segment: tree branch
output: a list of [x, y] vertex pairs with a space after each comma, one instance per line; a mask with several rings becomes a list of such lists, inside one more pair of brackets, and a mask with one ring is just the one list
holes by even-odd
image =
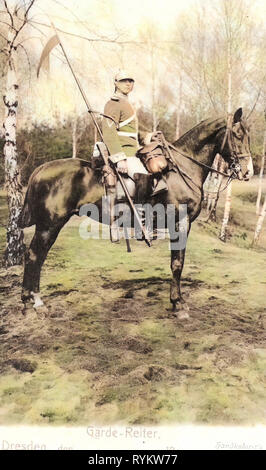
[[28, 37], [22, 40], [18, 45], [18, 46], [23, 43], [29, 40], [36, 39], [40, 41], [41, 41], [41, 38], [38, 36], [30, 36], [32, 37]]
[[[125, 44], [145, 44], [145, 42], [141, 41], [119, 41], [116, 39], [105, 39], [95, 38], [91, 38], [73, 33], [68, 32], [59, 28], [57, 28], [58, 32], [60, 32], [70, 36], [75, 37], [86, 40], [90, 42], [102, 42], [106, 43]], [[31, 23], [37, 24], [43, 26], [44, 26], [50, 29], [52, 25], [47, 25], [47, 24], [35, 21], [31, 21]]]
[[29, 68], [29, 81], [31, 85], [32, 74], [31, 76], [31, 65], [27, 51], [24, 46], [20, 43], [16, 46], [19, 47], [21, 47], [24, 51], [26, 55]]
[[13, 17], [8, 7], [6, 0], [4, 0], [4, 4], [7, 12], [10, 18], [11, 22], [11, 26], [14, 27], [14, 24]]
[[28, 14], [33, 5], [35, 1], [36, 0], [31, 0], [29, 5], [27, 9], [26, 10], [25, 14], [24, 15], [25, 20], [26, 22], [28, 18]]
[[[95, 34], [98, 38], [105, 40], [108, 40], [108, 38], [95, 32], [96, 31], [91, 31], [88, 27], [85, 22], [80, 19], [72, 10], [58, 0], [53, 0], [53, 2], [62, 7], [66, 10], [70, 12], [73, 17], [91, 34], [91, 33]], [[117, 42], [119, 36], [115, 39], [112, 40], [116, 42]]]
[[5, 49], [0, 49], [0, 53], [2, 53], [7, 56], [8, 56], [7, 50]]
[[6, 22], [2, 20], [0, 20], [0, 23], [7, 25], [8, 27], [14, 29], [15, 31], [15, 28], [13, 26]]
[[248, 119], [255, 109], [256, 106], [258, 101], [261, 94], [262, 88], [260, 88], [258, 93], [257, 96], [257, 97], [253, 106], [247, 117], [247, 119]]
[[47, 39], [47, 37], [45, 33], [43, 31], [32, 24], [34, 22], [30, 21], [32, 22], [29, 22], [29, 24], [31, 27], [39, 32]]
[[0, 32], [0, 36], [7, 42], [7, 38], [1, 33]]
[[35, 1], [36, 0], [31, 0], [29, 5], [24, 15], [24, 19], [22, 20], [22, 24], [18, 30], [16, 30], [16, 34], [15, 34], [13, 39], [10, 45], [10, 52], [14, 46], [15, 41], [17, 38], [20, 32], [28, 22], [28, 20], [27, 16], [30, 9], [33, 5]]

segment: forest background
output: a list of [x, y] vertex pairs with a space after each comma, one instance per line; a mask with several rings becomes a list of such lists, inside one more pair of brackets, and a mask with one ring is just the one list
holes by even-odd
[[[17, 56], [18, 107], [17, 126], [17, 139], [18, 159], [23, 186], [27, 184], [30, 175], [35, 168], [46, 161], [69, 157], [90, 160], [95, 137], [94, 130], [84, 104], [60, 48], [55, 48], [38, 80], [36, 72], [41, 53], [47, 41], [54, 33], [50, 25], [51, 20], [56, 25], [74, 68], [94, 109], [102, 113], [104, 105], [113, 92], [114, 76], [118, 69], [127, 69], [135, 77], [135, 88], [130, 98], [137, 110], [141, 128], [149, 130], [162, 130], [169, 141], [173, 141], [203, 119], [225, 115], [230, 101], [233, 110], [242, 105], [246, 116], [251, 112], [251, 137], [255, 174], [260, 170], [265, 122], [265, 61], [266, 29], [264, 19], [266, 6], [265, 1], [234, 0], [174, 1], [135, 1], [133, 6], [125, 5], [118, 1], [94, 0], [83, 2], [50, 0], [46, 2], [36, 0], [32, 5], [27, 23], [21, 32]], [[9, 21], [3, 0], [0, 27], [0, 49], [4, 50]], [[5, 95], [6, 79], [6, 54], [0, 54], [1, 96]], [[4, 158], [0, 159], [0, 185], [4, 185]], [[2, 99], [0, 106], [0, 119], [4, 121], [5, 107]], [[0, 136], [1, 153], [4, 146], [4, 132]], [[27, 6], [27, 2], [13, 2], [21, 6], [21, 11]]]

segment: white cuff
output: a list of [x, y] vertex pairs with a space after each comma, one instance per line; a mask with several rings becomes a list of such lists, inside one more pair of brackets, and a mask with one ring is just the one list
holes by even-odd
[[153, 134], [152, 131], [151, 133], [147, 133], [145, 136], [144, 140], [144, 144], [147, 145], [150, 143], [151, 143], [151, 138]]
[[110, 159], [112, 163], [117, 163], [122, 160], [126, 160], [127, 158], [124, 152], [119, 152], [115, 154], [109, 156], [109, 160]]

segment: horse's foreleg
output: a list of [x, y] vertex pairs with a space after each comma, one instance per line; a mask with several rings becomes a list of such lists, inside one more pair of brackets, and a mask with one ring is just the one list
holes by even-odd
[[22, 300], [25, 304], [30, 299], [34, 299], [34, 307], [37, 308], [43, 305], [42, 301], [39, 294], [40, 288], [40, 275], [42, 266], [47, 256], [49, 250], [55, 241], [60, 231], [64, 224], [62, 222], [61, 224], [53, 227], [45, 228], [40, 228], [36, 227], [35, 233], [30, 245], [25, 254], [25, 263], [22, 294]]
[[185, 256], [185, 249], [181, 250], [171, 250], [171, 268], [173, 276], [170, 289], [170, 300], [173, 306], [173, 311], [178, 311], [177, 315], [179, 319], [184, 319], [189, 318], [188, 312], [188, 307], [182, 296], [181, 291], [180, 283], [181, 279], [181, 276], [183, 268]]
[[[173, 276], [170, 289], [170, 300], [173, 307], [173, 311], [178, 311], [177, 315], [179, 319], [185, 319], [189, 318], [188, 311], [188, 307], [182, 296], [181, 291], [180, 281], [185, 259], [186, 246], [180, 246], [180, 240], [171, 239], [171, 268]], [[189, 225], [187, 232], [187, 236], [188, 235], [190, 227]], [[177, 230], [180, 224], [176, 224]]]

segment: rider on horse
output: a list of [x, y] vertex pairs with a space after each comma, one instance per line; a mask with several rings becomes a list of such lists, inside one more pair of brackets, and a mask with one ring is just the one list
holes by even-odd
[[[136, 113], [128, 98], [128, 94], [132, 91], [134, 84], [134, 80], [131, 75], [121, 70], [115, 77], [115, 93], [106, 104], [104, 110], [104, 114], [114, 119], [114, 121], [107, 118], [103, 119], [102, 129], [103, 133], [104, 141], [108, 148], [111, 154], [113, 163], [117, 163], [117, 167], [121, 173], [128, 173], [127, 157], [134, 157], [139, 148], [138, 141], [138, 123]], [[147, 175], [147, 172], [142, 164], [143, 173]]]
[[[104, 116], [102, 124], [103, 139], [110, 153], [110, 160], [116, 165], [118, 170], [123, 176], [125, 184], [130, 194], [134, 199], [137, 204], [143, 204], [147, 195], [152, 192], [151, 187], [152, 180], [149, 173], [143, 164], [140, 158], [143, 147], [140, 147], [139, 142], [145, 146], [146, 152], [153, 151], [160, 145], [160, 141], [150, 142], [158, 137], [158, 133], [144, 133], [140, 134], [138, 131], [138, 121], [136, 112], [128, 99], [128, 94], [133, 90], [134, 80], [130, 74], [124, 71], [119, 71], [115, 77], [115, 91], [113, 95], [106, 104], [104, 110]], [[124, 201], [125, 195], [121, 185], [118, 181], [116, 187], [116, 201]], [[168, 189], [162, 180], [159, 190], [163, 190]]]

